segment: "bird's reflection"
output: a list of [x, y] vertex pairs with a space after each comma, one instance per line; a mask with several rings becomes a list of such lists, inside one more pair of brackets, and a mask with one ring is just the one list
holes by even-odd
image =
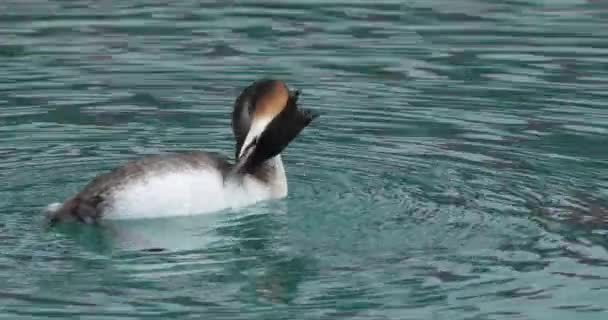
[[[290, 249], [289, 242], [287, 207], [286, 203], [279, 201], [259, 205], [249, 208], [196, 216], [138, 220], [108, 221], [97, 227], [83, 226], [70, 226], [67, 233], [81, 246], [101, 254], [110, 254], [118, 258], [123, 257], [129, 258], [153, 255], [158, 255], [170, 273], [171, 264], [178, 265], [188, 258], [188, 262], [197, 261], [189, 266], [200, 270], [190, 270], [199, 277], [193, 283], [221, 281], [237, 284], [240, 288], [236, 295], [247, 302], [274, 303], [288, 303], [295, 295], [299, 284], [314, 263], [308, 258], [299, 256]], [[117, 264], [113, 268], [125, 269], [122, 273], [139, 278], [137, 265]], [[158, 278], [146, 276], [147, 281], [158, 281]]]

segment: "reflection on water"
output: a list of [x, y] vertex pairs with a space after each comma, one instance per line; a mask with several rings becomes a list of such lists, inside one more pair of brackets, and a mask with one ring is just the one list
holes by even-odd
[[[226, 210], [208, 214], [185, 217], [130, 220], [109, 220], [103, 221], [103, 232], [100, 236], [110, 242], [112, 247], [119, 250], [165, 252], [171, 251], [176, 252], [203, 249], [221, 243], [230, 243], [234, 241], [245, 245], [249, 240], [253, 243], [271, 241], [273, 237], [269, 231], [277, 237], [281, 237], [281, 230], [285, 228], [276, 219], [284, 219], [287, 214], [285, 203], [279, 202], [262, 203], [245, 211], [234, 211]], [[252, 231], [251, 236], [246, 231]]]
[[[280, 305], [288, 304], [293, 298], [300, 283], [315, 270], [313, 258], [300, 256], [291, 250], [286, 221], [286, 204], [278, 202], [260, 206], [250, 210], [172, 219], [156, 219], [116, 221], [108, 222], [99, 227], [68, 225], [60, 226], [59, 231], [76, 243], [83, 250], [97, 257], [98, 262], [77, 266], [87, 273], [102, 273], [113, 280], [125, 284], [160, 289], [159, 294], [139, 298], [138, 303], [151, 306], [160, 304], [166, 307], [172, 304], [194, 307], [200, 305], [220, 313], [226, 312], [233, 308], [225, 303], [237, 299], [243, 306], [262, 303]], [[197, 293], [193, 296], [172, 296], [169, 288], [179, 288], [188, 292], [207, 291]], [[284, 309], [271, 310], [271, 314], [285, 314]], [[62, 304], [67, 302], [48, 299], [44, 302]], [[101, 292], [112, 293], [110, 287], [100, 287]], [[167, 281], [167, 287], [158, 287], [159, 281]], [[66, 253], [62, 258], [69, 259], [71, 255]], [[62, 287], [69, 289], [70, 285], [66, 282]], [[83, 307], [92, 308], [89, 304], [83, 303]], [[76, 298], [76, 307], [82, 299]]]

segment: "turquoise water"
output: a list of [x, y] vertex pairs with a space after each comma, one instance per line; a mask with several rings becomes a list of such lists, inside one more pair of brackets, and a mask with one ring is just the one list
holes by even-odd
[[[605, 1], [528, 1], [426, 0], [377, 3], [373, 1], [331, 2], [173, 1], [78, 1], [1, 1], [0, 6], [0, 319], [496, 319], [605, 319], [608, 315], [608, 36], [608, 6]], [[290, 191], [288, 199], [196, 217], [111, 223], [102, 227], [66, 226], [47, 231], [42, 225], [42, 207], [71, 195], [95, 175], [135, 157], [177, 150], [207, 149], [230, 156], [234, 152], [228, 114], [238, 92], [253, 80], [269, 74], [302, 91], [301, 104], [322, 114], [288, 149], [285, 155]]]

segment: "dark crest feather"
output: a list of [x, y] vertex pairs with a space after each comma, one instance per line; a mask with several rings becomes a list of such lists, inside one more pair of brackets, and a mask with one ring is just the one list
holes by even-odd
[[245, 172], [252, 173], [263, 163], [267, 160], [281, 153], [288, 145], [293, 140], [298, 136], [300, 132], [312, 122], [318, 115], [306, 110], [298, 108], [297, 103], [300, 91], [293, 91], [289, 98], [286, 107], [269, 123], [267, 127], [254, 143], [250, 152], [245, 152], [241, 158], [237, 160], [235, 167], [236, 170], [241, 173]]
[[233, 133], [236, 139], [235, 158], [238, 158], [238, 156], [250, 127], [255, 109], [256, 102], [264, 95], [271, 91], [277, 80], [270, 78], [263, 78], [254, 82], [245, 88], [239, 95], [235, 101], [232, 116], [232, 125]]

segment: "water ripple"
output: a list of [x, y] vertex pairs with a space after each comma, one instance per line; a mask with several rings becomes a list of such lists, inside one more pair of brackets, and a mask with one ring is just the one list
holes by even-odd
[[[0, 148], [0, 284], [0, 318], [200, 318], [201, 313], [215, 318], [483, 319], [596, 317], [606, 312], [608, 185], [602, 178], [608, 168], [606, 95], [608, 51], [604, 35], [607, 7], [600, 1], [456, 1], [322, 2], [179, 1], [168, 6], [157, 1], [106, 2], [37, 0], [0, 2]], [[41, 225], [41, 208], [72, 193], [98, 173], [138, 156], [180, 150], [203, 149], [233, 155], [229, 113], [238, 90], [257, 77], [278, 76], [302, 91], [301, 103], [320, 112], [322, 116], [287, 148], [285, 158], [291, 192], [287, 199], [244, 209], [197, 217], [116, 223], [96, 228], [72, 226], [45, 232]]]

